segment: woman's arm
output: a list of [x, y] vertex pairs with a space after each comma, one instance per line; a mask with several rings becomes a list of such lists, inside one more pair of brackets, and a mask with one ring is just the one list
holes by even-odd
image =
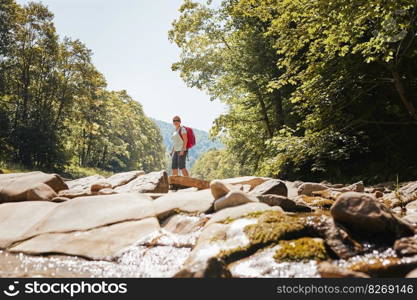
[[187, 148], [188, 138], [187, 133], [183, 133], [185, 134], [180, 134], [182, 135], [183, 143], [182, 151], [181, 151], [180, 155], [182, 155], [185, 153], [183, 152], [187, 150]]

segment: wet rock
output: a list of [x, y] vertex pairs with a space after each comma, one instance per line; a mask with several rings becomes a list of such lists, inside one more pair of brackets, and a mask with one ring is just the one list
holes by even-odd
[[90, 188], [91, 192], [98, 192], [103, 189], [112, 188], [112, 186], [109, 182], [102, 180], [103, 181], [94, 182], [96, 183], [92, 184]]
[[208, 189], [195, 192], [181, 192], [169, 193], [164, 196], [160, 197], [153, 202], [158, 219], [163, 220], [170, 216], [180, 212], [188, 213], [192, 213], [196, 214], [205, 213], [211, 210], [214, 200], [213, 196], [210, 189]]
[[318, 266], [318, 273], [319, 271], [321, 277], [324, 278], [369, 278], [369, 275], [365, 274], [366, 273], [357, 272], [341, 268], [329, 262], [325, 261], [326, 262], [321, 262]]
[[198, 263], [190, 264], [192, 263], [185, 264], [185, 267], [180, 271], [173, 276], [176, 278], [230, 278], [232, 277], [230, 272], [227, 268], [226, 264], [222, 260], [215, 257], [213, 257], [206, 260]]
[[298, 195], [303, 195], [312, 196], [312, 192], [324, 190], [328, 189], [328, 187], [324, 185], [317, 183], [304, 183], [298, 187]]
[[86, 230], [106, 225], [129, 220], [138, 220], [154, 216], [155, 212], [151, 200], [146, 196], [139, 194], [130, 194], [122, 194], [82, 197], [73, 199], [56, 205], [54, 209], [44, 218], [37, 223], [34, 227], [27, 231], [27, 235], [32, 236], [45, 233], [54, 232], [62, 232]]
[[288, 197], [288, 190], [285, 183], [282, 181], [275, 179], [270, 179], [254, 188], [250, 193], [255, 196], [269, 194], [271, 194]]
[[314, 216], [307, 218], [307, 222], [309, 229], [309, 235], [323, 238], [329, 248], [334, 254], [336, 256], [340, 258], [345, 259], [361, 254], [364, 250], [361, 244], [350, 236], [346, 230], [342, 227], [334, 222], [332, 218], [323, 216], [319, 217]]
[[364, 184], [361, 180], [360, 182], [355, 183], [346, 187], [339, 189], [339, 191], [343, 192], [347, 192], [351, 191], [363, 193], [365, 190]]
[[406, 277], [407, 278], [417, 278], [417, 269], [414, 269], [414, 270], [407, 274]]
[[373, 197], [369, 195], [355, 192], [349, 192], [341, 195], [331, 208], [331, 213], [335, 221], [342, 224], [355, 233], [362, 236], [373, 236], [378, 235], [383, 236], [385, 240], [389, 239], [394, 240], [406, 236], [414, 235], [414, 229], [408, 224], [395, 217], [391, 211]]
[[140, 176], [126, 184], [115, 188], [115, 191], [118, 193], [135, 192], [140, 193], [168, 193], [169, 188], [168, 177], [166, 171], [162, 171], [158, 172], [154, 172], [144, 175]]
[[115, 174], [107, 178], [106, 177], [106, 182], [110, 183], [113, 189], [126, 184], [140, 176], [145, 175], [145, 171], [139, 170], [141, 171], [132, 171]]
[[0, 248], [6, 248], [15, 242], [29, 237], [34, 226], [46, 217], [58, 204], [52, 202], [36, 201], [25, 201], [27, 202], [10, 203], [0, 204]]
[[260, 201], [254, 196], [240, 191], [232, 191], [227, 194], [228, 195], [221, 197], [223, 198], [217, 199], [214, 203], [214, 210], [217, 211], [230, 207], [242, 205], [248, 203], [255, 203]]
[[266, 194], [268, 195], [263, 195], [257, 196], [257, 197], [261, 203], [263, 203], [267, 204], [271, 206], [277, 206], [281, 207], [284, 211], [293, 212], [310, 212], [314, 209], [311, 208], [306, 204], [300, 201], [296, 201], [283, 196], [273, 195]]
[[240, 177], [236, 178], [222, 179], [221, 181], [226, 184], [237, 185], [249, 185], [251, 186], [251, 190], [255, 188], [257, 186], [261, 184], [270, 179], [271, 178], [257, 177], [252, 176], [248, 176], [246, 177]]
[[228, 184], [221, 182], [223, 181], [217, 180], [213, 180], [210, 184], [210, 188], [213, 196], [216, 200], [224, 196], [230, 192], [231, 188], [232, 187]]
[[372, 254], [363, 256], [351, 261], [347, 266], [348, 269], [356, 272], [360, 272], [365, 273], [372, 277], [404, 277], [411, 271], [417, 267], [417, 256], [399, 258], [395, 256], [390, 256], [372, 253]]
[[417, 234], [416, 236], [404, 238], [400, 239], [395, 242], [393, 247], [397, 254], [398, 255], [402, 257], [403, 256], [410, 256], [417, 255]]
[[230, 264], [228, 267], [233, 277], [244, 278], [310, 278], [319, 277], [317, 270], [317, 263], [313, 260], [306, 262], [279, 262], [274, 259], [274, 256], [277, 250], [281, 247], [280, 246], [268, 247], [261, 249], [254, 254], [246, 258], [244, 258]]
[[203, 180], [201, 180], [196, 178], [181, 176], [169, 176], [169, 184], [174, 186], [177, 187], [184, 188], [195, 187], [201, 190], [210, 188], [210, 182]]
[[196, 231], [200, 229], [207, 222], [208, 218], [206, 217], [195, 217], [184, 215], [179, 214], [170, 217], [163, 222], [162, 228], [172, 233], [179, 234], [188, 234]]
[[219, 223], [239, 218], [249, 214], [258, 212], [267, 211], [276, 211], [283, 212], [280, 207], [271, 207], [268, 205], [261, 203], [250, 203], [238, 206], [224, 209], [220, 211], [213, 214], [209, 221], [207, 222], [207, 226], [214, 223]]
[[[55, 193], [68, 188], [59, 175], [55, 174], [48, 174], [41, 172], [30, 172], [26, 173], [22, 173], [4, 174], [0, 175], [0, 203], [9, 202], [14, 202], [35, 200], [52, 200], [51, 196]], [[34, 198], [36, 199], [30, 199], [30, 197]]]
[[4, 172], [1, 168], [0, 170], [0, 174], [4, 174]]
[[75, 255], [97, 260], [112, 260], [130, 247], [149, 234], [160, 229], [159, 224], [156, 218], [147, 218], [139, 221], [129, 221], [90, 230], [65, 233], [50, 233], [37, 236], [25, 241], [10, 249], [11, 252], [22, 252], [30, 254], [59, 253], [71, 255]]

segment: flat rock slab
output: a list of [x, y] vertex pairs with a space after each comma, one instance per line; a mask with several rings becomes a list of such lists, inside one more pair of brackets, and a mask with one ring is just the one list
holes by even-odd
[[236, 219], [244, 216], [251, 213], [270, 210], [273, 211], [279, 211], [284, 212], [281, 208], [277, 206], [273, 207], [263, 203], [249, 203], [243, 205], [237, 206], [224, 209], [214, 214], [206, 224], [206, 226], [210, 225], [214, 223], [220, 223], [228, 219]]
[[60, 191], [68, 188], [60, 176], [56, 174], [48, 174], [37, 171], [36, 172], [5, 174], [0, 174], [0, 203], [39, 200], [50, 200]]
[[212, 207], [214, 201], [214, 197], [211, 193], [210, 189], [208, 189], [195, 192], [182, 192], [170, 193], [157, 199], [153, 203], [155, 208], [155, 212], [159, 219], [164, 219], [178, 212], [195, 213], [204, 213], [209, 211]]
[[135, 192], [140, 193], [168, 193], [169, 188], [168, 177], [166, 171], [162, 171], [158, 172], [154, 172], [144, 175], [140, 176], [126, 184], [115, 188], [115, 191], [118, 193]]
[[188, 177], [182, 176], [169, 176], [169, 184], [176, 186], [183, 187], [195, 187], [199, 189], [200, 190], [207, 189], [211, 186], [209, 181], [202, 180], [195, 178]]
[[90, 190], [91, 185], [99, 181], [102, 181], [106, 179], [102, 176], [97, 174], [90, 176], [81, 178], [65, 182], [68, 186], [68, 189], [73, 190]]
[[152, 203], [149, 197], [139, 194], [115, 194], [113, 195], [106, 195], [83, 197], [73, 199], [59, 204], [35, 226], [27, 233], [32, 236], [44, 233], [61, 232], [66, 232], [80, 230], [86, 230], [106, 225], [129, 220], [138, 220], [154, 216], [154, 211]]
[[222, 182], [226, 184], [237, 185], [237, 184], [246, 185], [250, 185], [251, 189], [251, 190], [257, 186], [272, 178], [257, 177], [253, 176], [247, 176], [245, 177], [231, 178], [220, 180]]
[[112, 260], [121, 255], [123, 251], [134, 245], [149, 234], [160, 229], [157, 218], [148, 218], [138, 221], [129, 221], [86, 231], [81, 231], [66, 233], [55, 233], [43, 234], [27, 240], [9, 250], [12, 252], [21, 252], [33, 254], [58, 253], [85, 257], [97, 260]]
[[58, 204], [52, 202], [38, 201], [28, 201], [26, 202], [0, 204], [0, 248], [6, 248], [15, 242], [26, 238], [30, 236], [30, 233], [34, 226], [47, 216], [52, 210], [58, 206]]
[[113, 189], [115, 188], [126, 184], [140, 176], [145, 175], [145, 171], [139, 170], [141, 171], [132, 171], [120, 173], [111, 176], [105, 179], [110, 184]]

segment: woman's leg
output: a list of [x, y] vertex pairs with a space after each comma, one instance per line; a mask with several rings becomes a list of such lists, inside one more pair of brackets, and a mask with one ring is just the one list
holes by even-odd
[[181, 169], [182, 175], [186, 177], [190, 177], [189, 176], [188, 172], [186, 168], [182, 168], [184, 169]]
[[179, 162], [178, 152], [174, 152], [173, 156], [172, 157], [172, 170], [173, 176], [178, 176]]

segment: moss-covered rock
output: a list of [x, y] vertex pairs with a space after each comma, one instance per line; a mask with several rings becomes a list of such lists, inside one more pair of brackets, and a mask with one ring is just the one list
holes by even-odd
[[250, 214], [246, 218], [257, 218], [258, 222], [255, 224], [249, 225], [245, 227], [244, 231], [252, 245], [259, 244], [269, 244], [273, 242], [277, 242], [282, 239], [297, 238], [306, 234], [306, 223], [304, 217], [289, 216], [284, 213], [277, 211], [267, 211], [263, 212]]
[[278, 249], [275, 253], [274, 258], [275, 260], [283, 262], [296, 262], [312, 260], [322, 261], [328, 258], [328, 255], [326, 251], [325, 245], [323, 240], [319, 238], [302, 238], [295, 240], [283, 240], [279, 242], [280, 247]]
[[328, 199], [318, 196], [311, 196], [301, 195], [300, 198], [300, 200], [304, 201], [306, 203], [311, 206], [324, 209], [328, 209], [334, 204], [334, 200]]

